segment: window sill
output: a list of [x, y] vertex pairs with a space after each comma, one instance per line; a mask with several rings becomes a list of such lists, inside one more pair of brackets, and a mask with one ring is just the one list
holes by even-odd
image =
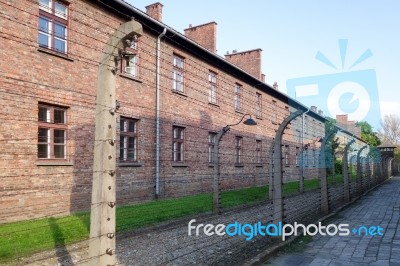
[[208, 167], [210, 168], [214, 168], [214, 163], [208, 163]]
[[258, 168], [262, 168], [264, 166], [261, 164], [257, 164], [256, 167]]
[[118, 167], [140, 167], [144, 166], [144, 163], [140, 162], [119, 162], [118, 165]]
[[61, 58], [65, 59], [69, 61], [73, 61], [75, 60], [69, 57], [65, 54], [59, 53], [50, 49], [45, 48], [41, 47], [39, 47], [36, 49], [40, 52], [41, 52], [55, 56]]
[[188, 97], [188, 95], [183, 92], [182, 92], [175, 90], [172, 89], [172, 92], [179, 95], [186, 97]]
[[48, 161], [38, 161], [34, 164], [37, 166], [73, 166], [73, 164], [72, 162], [62, 161], [50, 161], [46, 160]]
[[285, 165], [286, 168], [290, 167], [290, 165]]
[[124, 73], [123, 73], [118, 74], [122, 77], [132, 80], [137, 82], [142, 83], [143, 81], [137, 77], [129, 75]]
[[221, 108], [219, 107], [221, 106], [216, 103], [209, 102], [208, 104], [214, 107]]
[[244, 164], [240, 163], [235, 163], [235, 165], [233, 166], [238, 167], [244, 167]]
[[261, 116], [256, 116], [256, 119], [263, 120]]
[[187, 163], [181, 162], [172, 162], [171, 165], [173, 167], [188, 167]]
[[235, 109], [235, 112], [240, 114], [244, 114], [243, 111]]
[[276, 122], [271, 121], [272, 124], [277, 125], [279, 124]]

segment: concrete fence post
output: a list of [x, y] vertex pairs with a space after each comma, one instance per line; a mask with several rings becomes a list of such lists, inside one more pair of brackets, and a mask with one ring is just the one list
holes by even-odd
[[221, 212], [221, 203], [220, 174], [220, 163], [219, 148], [220, 140], [222, 139], [223, 135], [225, 135], [229, 129], [230, 128], [223, 128], [222, 130], [217, 133], [215, 142], [214, 147], [214, 151], [213, 158], [214, 166], [213, 187], [213, 213], [216, 214], [220, 214]]
[[[319, 169], [320, 187], [321, 191], [321, 212], [326, 215], [329, 211], [328, 185], [327, 180], [327, 170], [326, 147], [328, 140], [338, 132], [338, 128], [334, 127], [331, 131], [326, 134], [322, 141], [321, 146], [320, 158]], [[334, 165], [334, 158], [332, 158], [333, 162]]]
[[304, 110], [297, 110], [296, 112], [292, 113], [287, 117], [283, 121], [280, 125], [276, 133], [274, 144], [273, 155], [274, 166], [273, 171], [273, 209], [274, 211], [273, 216], [273, 220], [275, 224], [283, 221], [284, 214], [283, 201], [283, 183], [282, 185], [283, 180], [282, 159], [282, 139], [284, 131], [287, 125], [294, 119], [303, 113], [304, 113]]
[[368, 145], [364, 145], [361, 149], [360, 148], [357, 154], [357, 185], [359, 194], [362, 194], [363, 192], [363, 177], [362, 164], [362, 160], [361, 155], [362, 151], [368, 147]]
[[344, 198], [346, 202], [349, 202], [350, 200], [350, 194], [349, 181], [348, 162], [348, 151], [350, 147], [355, 141], [355, 139], [352, 139], [351, 141], [347, 143], [344, 150], [343, 157], [342, 173], [343, 175], [343, 186]]
[[89, 250], [90, 265], [95, 266], [116, 264], [115, 252], [116, 242], [115, 238], [116, 226], [116, 134], [116, 117], [115, 113], [117, 108], [116, 103], [116, 71], [120, 57], [119, 50], [124, 45], [123, 41], [127, 38], [135, 34], [142, 35], [142, 25], [135, 21], [130, 21], [121, 25], [109, 39], [104, 50], [99, 66], [97, 81], [95, 135], [92, 189]]

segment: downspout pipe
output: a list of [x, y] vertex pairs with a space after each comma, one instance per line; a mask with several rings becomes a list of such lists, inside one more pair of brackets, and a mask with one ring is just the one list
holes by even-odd
[[159, 199], [160, 193], [160, 52], [161, 38], [166, 35], [167, 29], [168, 28], [164, 28], [162, 33], [158, 36], [157, 40], [156, 53], [156, 176], [155, 193], [155, 197]]

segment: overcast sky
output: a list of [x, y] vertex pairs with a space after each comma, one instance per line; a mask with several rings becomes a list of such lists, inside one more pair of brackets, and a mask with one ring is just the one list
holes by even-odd
[[[190, 23], [194, 26], [212, 21], [218, 22], [217, 43], [218, 54], [223, 55], [228, 51], [236, 50], [241, 51], [257, 48], [263, 49], [263, 57], [262, 68], [270, 85], [276, 80], [280, 85], [279, 89], [294, 97], [294, 91], [287, 91], [287, 81], [307, 77], [312, 77], [313, 82], [320, 86], [319, 96], [297, 99], [307, 105], [315, 104], [327, 114], [331, 111], [358, 114], [362, 113], [362, 106], [367, 106], [362, 96], [374, 98], [378, 95], [381, 114], [400, 113], [400, 75], [399, 71], [400, 53], [400, 1], [388, 0], [377, 1], [371, 0], [337, 0], [333, 1], [311, 0], [264, 1], [258, 0], [223, 0], [181, 1], [163, 0], [163, 22], [181, 33]], [[320, 85], [325, 79], [318, 77], [335, 74], [334, 78], [339, 80], [335, 92], [344, 94], [329, 100], [339, 102], [340, 108], [329, 108], [319, 97], [327, 97], [333, 86], [329, 88]], [[146, 0], [126, 0], [131, 4], [145, 12], [145, 6], [154, 2]], [[342, 69], [342, 59], [338, 43], [339, 39], [347, 40], [347, 50]], [[379, 112], [374, 111], [372, 120], [370, 114], [369, 119], [375, 130], [379, 127]], [[375, 70], [357, 75], [348, 75], [340, 82], [343, 73], [362, 70]], [[337, 69], [315, 58], [318, 52], [324, 55]], [[350, 67], [365, 51], [368, 55], [365, 60], [350, 69]], [[356, 97], [350, 94], [343, 86], [350, 86], [355, 83], [356, 88], [351, 88]], [[360, 78], [369, 82], [357, 86], [360, 82]], [[371, 77], [372, 72], [376, 72], [376, 77]], [[374, 99], [369, 99], [372, 106]]]

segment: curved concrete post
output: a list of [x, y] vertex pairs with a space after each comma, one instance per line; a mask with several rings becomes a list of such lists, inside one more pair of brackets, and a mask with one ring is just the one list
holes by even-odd
[[357, 182], [358, 190], [360, 190], [360, 195], [363, 191], [363, 175], [361, 161], [361, 155], [362, 151], [368, 147], [368, 145], [365, 145], [358, 151], [357, 156]]
[[115, 231], [116, 221], [115, 217], [116, 191], [116, 119], [115, 115], [116, 109], [116, 74], [119, 52], [124, 40], [135, 34], [140, 35], [143, 33], [141, 24], [135, 21], [130, 21], [121, 25], [108, 40], [100, 61], [97, 80], [96, 109], [95, 139], [93, 169], [91, 216], [89, 250], [90, 265], [96, 266], [103, 265], [116, 265], [115, 252], [116, 243], [115, 238]]
[[328, 187], [327, 180], [327, 173], [326, 152], [326, 146], [327, 142], [338, 130], [335, 126], [332, 131], [327, 133], [323, 140], [321, 144], [321, 148], [319, 164], [319, 173], [321, 192], [321, 212], [326, 215], [329, 211]]
[[346, 202], [350, 201], [350, 195], [349, 182], [348, 163], [348, 150], [350, 147], [355, 141], [355, 139], [352, 139], [345, 147], [342, 161], [343, 161], [342, 167], [343, 183], [343, 188], [344, 198]]
[[390, 178], [392, 175], [392, 163], [394, 159], [395, 158], [389, 158], [388, 161], [388, 173], [387, 178]]
[[220, 189], [220, 170], [219, 149], [219, 145], [222, 138], [229, 130], [231, 128], [227, 127], [225, 127], [220, 131], [218, 132], [216, 138], [214, 146], [214, 151], [213, 158], [214, 166], [213, 187], [213, 213], [216, 214], [221, 214], [221, 205], [220, 194], [221, 196]]
[[350, 166], [350, 170], [351, 170], [349, 174], [350, 175], [349, 182], [351, 182], [353, 178], [353, 174], [354, 166], [356, 166], [356, 161], [354, 165], [353, 163], [353, 158], [357, 156], [357, 154], [355, 154], [351, 156], [349, 162]]
[[292, 113], [287, 117], [283, 121], [280, 125], [276, 133], [274, 144], [273, 157], [274, 161], [273, 176], [273, 192], [272, 190], [273, 196], [273, 207], [274, 211], [273, 218], [274, 223], [277, 224], [283, 221], [283, 197], [282, 184], [283, 180], [282, 161], [282, 147], [281, 149], [282, 142], [282, 138], [284, 130], [291, 121], [306, 111], [302, 110], [297, 110], [296, 112]]

